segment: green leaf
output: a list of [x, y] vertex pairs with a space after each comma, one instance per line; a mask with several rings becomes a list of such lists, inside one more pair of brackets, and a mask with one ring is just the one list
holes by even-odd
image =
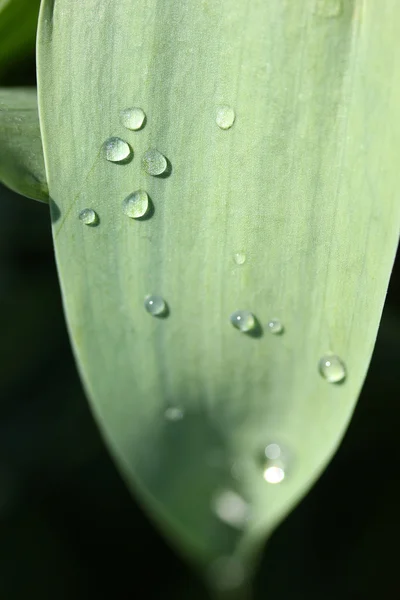
[[0, 74], [6, 68], [29, 52], [34, 52], [38, 14], [40, 5], [40, 0], [0, 0]]
[[[42, 6], [38, 48], [39, 104], [50, 193], [54, 201], [54, 240], [66, 312], [77, 361], [98, 422], [126, 481], [166, 532], [197, 563], [205, 566], [221, 555], [232, 555], [250, 567], [260, 545], [317, 478], [337, 447], [350, 418], [371, 357], [399, 234], [398, 151], [400, 136], [400, 47], [397, 42], [400, 5], [396, 0], [377, 2], [319, 0], [298, 2], [217, 0], [184, 2], [123, 0], [117, 2], [48, 0]], [[278, 443], [284, 451], [285, 478], [278, 486], [265, 482], [263, 452], [268, 443]], [[155, 213], [142, 221], [128, 218], [121, 209], [124, 198], [137, 189], [148, 191]], [[348, 378], [341, 384], [329, 384], [318, 372], [319, 357], [333, 352], [345, 362]], [[133, 148], [133, 160], [117, 164], [106, 161], [100, 147], [110, 136], [124, 138]], [[152, 177], [143, 170], [141, 160], [148, 148], [155, 148], [171, 161], [168, 177]], [[230, 324], [230, 315], [239, 308], [251, 311], [259, 320], [262, 335], [244, 335]], [[128, 131], [120, 121], [120, 110], [141, 106], [148, 118], [140, 131]], [[152, 317], [143, 307], [146, 294], [159, 294], [166, 299], [171, 313], [164, 319]], [[231, 129], [221, 130], [215, 120], [220, 105], [233, 106], [237, 117]], [[98, 212], [98, 226], [87, 226], [77, 217], [85, 207]], [[168, 406], [182, 409], [184, 418], [171, 422], [163, 416]], [[269, 333], [267, 323], [276, 316], [284, 325], [283, 335]], [[250, 505], [250, 518], [238, 527], [243, 506], [233, 492]]]
[[13, 190], [25, 196], [44, 202], [48, 202], [48, 195], [38, 113], [36, 90], [27, 88], [0, 89], [0, 181]]

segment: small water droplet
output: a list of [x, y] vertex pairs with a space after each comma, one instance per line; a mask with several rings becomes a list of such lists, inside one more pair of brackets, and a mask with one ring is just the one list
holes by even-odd
[[182, 409], [178, 407], [170, 407], [165, 410], [165, 411], [164, 415], [167, 421], [177, 421], [181, 420], [184, 416], [184, 413]]
[[144, 123], [146, 116], [144, 112], [141, 108], [137, 107], [133, 107], [131, 108], [126, 108], [120, 112], [120, 120], [122, 125], [128, 129], [135, 131], [141, 129]]
[[327, 18], [335, 18], [341, 15], [343, 6], [342, 5], [342, 0], [315, 0], [315, 5], [314, 12], [317, 16]]
[[142, 166], [145, 172], [153, 176], [158, 176], [164, 173], [167, 169], [168, 164], [166, 159], [164, 155], [160, 153], [157, 149], [150, 149], [146, 151], [142, 159]]
[[285, 472], [283, 468], [279, 466], [275, 465], [270, 466], [266, 467], [263, 473], [264, 478], [268, 483], [275, 484], [281, 483], [285, 477]]
[[216, 515], [224, 522], [234, 527], [241, 529], [245, 525], [249, 518], [250, 508], [248, 503], [237, 493], [231, 490], [222, 490], [215, 495], [212, 502], [212, 508]]
[[234, 123], [235, 119], [235, 112], [233, 108], [227, 105], [222, 105], [217, 108], [216, 117], [216, 122], [219, 128], [226, 130], [232, 127]]
[[273, 319], [268, 322], [268, 330], [273, 334], [282, 334], [284, 329], [282, 323], [278, 320], [277, 319]]
[[345, 365], [339, 357], [335, 355], [326, 355], [321, 358], [319, 362], [319, 371], [322, 377], [331, 383], [337, 383], [341, 382], [345, 379], [347, 374]]
[[237, 265], [243, 265], [246, 261], [246, 255], [243, 253], [236, 253], [234, 256], [234, 260]]
[[130, 157], [132, 151], [128, 143], [120, 138], [118, 137], [109, 137], [103, 144], [103, 152], [106, 159], [111, 162], [121, 162], [125, 160]]
[[253, 314], [249, 311], [244, 310], [240, 310], [233, 313], [230, 318], [232, 325], [241, 331], [245, 333], [253, 330], [256, 326], [256, 320]]
[[227, 556], [221, 556], [212, 564], [209, 570], [208, 577], [211, 586], [223, 592], [233, 591], [241, 587], [245, 581], [246, 573], [243, 563], [238, 558]]
[[269, 459], [272, 460], [278, 459], [281, 455], [281, 449], [279, 445], [275, 443], [272, 443], [267, 445], [264, 451], [265, 456]]
[[144, 301], [145, 308], [151, 315], [156, 316], [162, 316], [166, 314], [168, 309], [167, 310], [167, 305], [165, 301], [161, 296], [154, 295], [150, 295], [145, 298], [145, 303]]
[[84, 208], [79, 214], [79, 220], [86, 225], [92, 226], [97, 225], [99, 219], [97, 214], [94, 210], [89, 208]]
[[136, 219], [140, 218], [146, 215], [148, 211], [149, 207], [149, 198], [147, 193], [142, 190], [138, 190], [128, 196], [123, 202], [123, 211], [128, 217]]

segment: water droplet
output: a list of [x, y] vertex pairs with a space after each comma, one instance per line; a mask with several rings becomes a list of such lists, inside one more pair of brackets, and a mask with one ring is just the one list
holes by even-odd
[[266, 467], [263, 473], [264, 478], [268, 483], [275, 484], [281, 483], [284, 479], [285, 475], [285, 471], [282, 467], [275, 465], [270, 466]]
[[267, 445], [264, 451], [265, 456], [269, 459], [272, 460], [278, 459], [281, 455], [281, 449], [279, 445], [275, 443], [272, 443]]
[[286, 463], [285, 457], [281, 446], [275, 442], [268, 444], [264, 449], [262, 454], [261, 461], [263, 472], [263, 477], [268, 483], [275, 484], [281, 483], [285, 477]]
[[222, 490], [213, 498], [212, 505], [213, 510], [218, 517], [224, 522], [234, 527], [241, 529], [249, 519], [250, 508], [247, 502], [237, 493], [231, 490]]
[[230, 318], [232, 325], [241, 331], [245, 333], [250, 331], [254, 329], [256, 325], [256, 320], [254, 316], [250, 311], [240, 310], [233, 313]]
[[170, 407], [165, 410], [165, 411], [164, 415], [167, 421], [178, 421], [182, 419], [184, 415], [184, 413], [182, 409], [178, 407]]
[[216, 122], [219, 127], [224, 130], [231, 128], [234, 123], [235, 119], [235, 113], [232, 107], [226, 105], [222, 105], [217, 108], [216, 117]]
[[103, 149], [104, 155], [107, 160], [111, 162], [121, 162], [125, 160], [130, 157], [132, 151], [128, 143], [120, 138], [118, 137], [109, 137], [103, 144]]
[[162, 316], [166, 314], [168, 309], [167, 310], [167, 305], [165, 301], [161, 296], [154, 295], [150, 295], [145, 298], [145, 303], [144, 301], [145, 308], [151, 315], [156, 316]]
[[167, 169], [168, 164], [166, 159], [164, 155], [160, 153], [157, 149], [150, 149], [146, 151], [142, 159], [142, 166], [145, 172], [153, 176], [158, 176], [164, 173]]
[[136, 219], [140, 218], [146, 215], [149, 208], [149, 198], [147, 193], [142, 190], [138, 190], [128, 196], [123, 202], [123, 211], [128, 217]]
[[268, 330], [273, 334], [282, 334], [284, 329], [282, 323], [278, 320], [277, 319], [273, 319], [268, 322]]
[[327, 18], [335, 18], [341, 15], [342, 11], [342, 0], [315, 0], [315, 5], [314, 12], [317, 16]]
[[345, 379], [347, 374], [345, 365], [339, 357], [335, 355], [326, 355], [321, 358], [319, 362], [319, 371], [322, 377], [324, 377], [328, 382], [333, 383], [337, 383], [341, 382]]
[[120, 120], [122, 125], [128, 129], [135, 131], [141, 129], [144, 123], [146, 116], [144, 112], [141, 108], [137, 107], [133, 107], [131, 108], [126, 108], [120, 112]]
[[234, 260], [237, 265], [242, 265], [245, 263], [246, 259], [246, 255], [243, 253], [236, 253], [234, 256]]
[[226, 556], [221, 556], [212, 564], [209, 570], [208, 577], [210, 584], [213, 587], [221, 591], [228, 592], [240, 588], [244, 583], [246, 575], [245, 569], [243, 564], [238, 558]]
[[87, 208], [82, 210], [79, 214], [79, 220], [86, 225], [93, 226], [97, 224], [99, 219], [97, 214], [93, 209]]

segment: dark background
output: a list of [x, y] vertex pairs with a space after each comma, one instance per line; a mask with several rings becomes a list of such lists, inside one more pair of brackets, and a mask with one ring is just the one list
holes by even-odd
[[[126, 490], [107, 453], [90, 414], [75, 367], [67, 335], [53, 255], [48, 206], [18, 196], [0, 186], [0, 599], [7, 600], [38, 598], [42, 600], [131, 598], [137, 596], [144, 598], [207, 598], [200, 584], [153, 527]], [[400, 425], [399, 333], [400, 329], [400, 280], [398, 263], [394, 270], [372, 363], [355, 415], [339, 451], [314, 488], [274, 534], [265, 551], [256, 585], [256, 599], [285, 600], [390, 599], [399, 597], [397, 540], [400, 536], [399, 505], [400, 445], [397, 437]], [[1, 85], [35, 85], [35, 67], [32, 55], [3, 72]]]

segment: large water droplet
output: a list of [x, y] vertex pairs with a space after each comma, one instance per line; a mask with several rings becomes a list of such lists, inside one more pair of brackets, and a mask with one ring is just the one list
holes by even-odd
[[247, 502], [237, 493], [231, 490], [223, 490], [218, 492], [213, 499], [212, 506], [214, 512], [222, 521], [234, 527], [241, 529], [245, 525], [249, 518], [250, 508]]
[[144, 301], [145, 308], [151, 315], [156, 316], [163, 316], [167, 314], [168, 309], [167, 305], [165, 301], [161, 296], [154, 295], [150, 295], [145, 298], [145, 303]]
[[129, 158], [131, 154], [131, 148], [127, 142], [118, 137], [109, 137], [103, 144], [103, 152], [106, 159], [111, 162], [121, 162]]
[[233, 108], [227, 105], [222, 105], [217, 107], [216, 118], [216, 122], [219, 127], [224, 130], [231, 128], [234, 123], [235, 119], [235, 113]]
[[342, 0], [315, 0], [315, 4], [314, 13], [318, 16], [326, 18], [335, 18], [341, 15], [343, 6], [342, 5]]
[[240, 310], [233, 313], [230, 318], [232, 325], [241, 331], [245, 333], [254, 330], [256, 326], [256, 320], [253, 314], [249, 311], [244, 310]]
[[273, 319], [268, 322], [268, 330], [273, 334], [282, 334], [284, 329], [282, 323], [278, 320], [277, 319]]
[[326, 355], [321, 358], [319, 362], [319, 372], [328, 382], [333, 383], [337, 383], [341, 382], [345, 379], [347, 374], [345, 365], [339, 357], [335, 355]]
[[158, 150], [153, 148], [146, 151], [142, 159], [142, 166], [145, 172], [153, 176], [158, 176], [164, 173], [167, 169], [168, 164], [166, 159], [164, 155], [159, 152]]
[[243, 253], [239, 252], [234, 255], [234, 260], [237, 265], [243, 265], [246, 261], [246, 255]]
[[128, 217], [136, 219], [140, 218], [146, 215], [149, 208], [149, 198], [147, 193], [142, 190], [138, 190], [127, 197], [123, 202], [123, 211]]
[[120, 118], [121, 124], [125, 127], [130, 130], [137, 130], [141, 129], [144, 123], [146, 116], [144, 112], [141, 108], [137, 107], [133, 107], [131, 108], [127, 108], [121, 111]]
[[89, 208], [84, 208], [79, 214], [79, 220], [86, 225], [92, 226], [97, 225], [99, 219], [97, 214], [94, 210]]
[[170, 407], [165, 410], [165, 411], [164, 415], [166, 420], [171, 421], [178, 421], [184, 418], [184, 412], [181, 408], [177, 407]]

